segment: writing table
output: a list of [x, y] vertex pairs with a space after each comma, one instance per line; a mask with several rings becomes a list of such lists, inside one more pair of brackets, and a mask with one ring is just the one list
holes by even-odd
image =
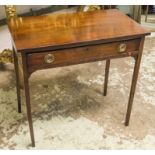
[[18, 111], [21, 112], [21, 103], [19, 75], [19, 69], [20, 67], [23, 73], [23, 79], [25, 94], [27, 113], [30, 131], [32, 146], [35, 146], [35, 142], [31, 112], [30, 96], [29, 89], [29, 78], [32, 73], [37, 70], [49, 68], [58, 67], [91, 62], [96, 61], [106, 60], [104, 90], [103, 94], [106, 95], [107, 91], [108, 77], [110, 64], [110, 60], [114, 58], [119, 58], [132, 56], [135, 60], [135, 63], [132, 80], [127, 110], [125, 124], [127, 126], [129, 122], [135, 91], [138, 75], [142, 54], [143, 47], [145, 36], [150, 34], [150, 32], [146, 30], [133, 20], [118, 10], [114, 9], [106, 10], [88, 12], [83, 12], [67, 14], [47, 15], [32, 17], [22, 17], [10, 20], [8, 24], [10, 32], [12, 37], [14, 61], [16, 77], [17, 96], [18, 104]]

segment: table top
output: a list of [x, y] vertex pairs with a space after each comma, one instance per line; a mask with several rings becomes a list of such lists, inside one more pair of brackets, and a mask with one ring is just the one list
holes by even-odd
[[46, 49], [50, 50], [60, 48], [65, 48], [73, 46], [79, 46], [83, 45], [100, 43], [108, 41], [114, 41], [118, 39], [138, 37], [150, 34], [150, 32], [144, 29], [141, 25], [137, 23], [129, 17], [124, 14], [120, 11], [116, 9], [110, 9], [108, 10], [104, 10], [88, 12], [69, 13], [63, 14], [59, 14], [28, 17], [19, 17], [15, 19], [11, 19], [8, 24], [12, 37], [15, 46], [18, 52], [31, 51], [36, 51]]

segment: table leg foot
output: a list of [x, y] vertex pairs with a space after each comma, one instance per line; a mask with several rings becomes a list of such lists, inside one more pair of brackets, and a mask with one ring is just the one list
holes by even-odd
[[123, 124], [126, 126], [129, 126], [129, 121], [127, 121]]
[[35, 147], [35, 143], [32, 143], [32, 147]]
[[103, 95], [106, 96], [107, 94], [107, 89], [108, 81], [109, 73], [110, 63], [110, 59], [106, 60], [105, 73], [104, 87]]

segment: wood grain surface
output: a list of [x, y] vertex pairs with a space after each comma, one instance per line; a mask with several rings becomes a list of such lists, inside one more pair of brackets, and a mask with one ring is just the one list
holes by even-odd
[[149, 34], [149, 31], [146, 30], [140, 25], [130, 18], [128, 17], [118, 10], [114, 9], [107, 10], [103, 10], [90, 12], [68, 13], [66, 14], [46, 15], [34, 17], [20, 17], [16, 19], [11, 19], [9, 23], [8, 23], [14, 44], [18, 52], [35, 52], [39, 50], [45, 50], [45, 49], [49, 50], [63, 48], [67, 48], [71, 46], [79, 46], [91, 44], [102, 43], [106, 41], [114, 41], [120, 39], [138, 37]]

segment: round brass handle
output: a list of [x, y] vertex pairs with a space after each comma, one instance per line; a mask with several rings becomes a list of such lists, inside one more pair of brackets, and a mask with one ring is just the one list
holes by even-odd
[[53, 54], [47, 54], [44, 58], [45, 63], [50, 64], [50, 63], [54, 62], [55, 58]]
[[121, 53], [125, 52], [126, 50], [127, 45], [125, 43], [121, 43], [118, 47], [118, 52]]

